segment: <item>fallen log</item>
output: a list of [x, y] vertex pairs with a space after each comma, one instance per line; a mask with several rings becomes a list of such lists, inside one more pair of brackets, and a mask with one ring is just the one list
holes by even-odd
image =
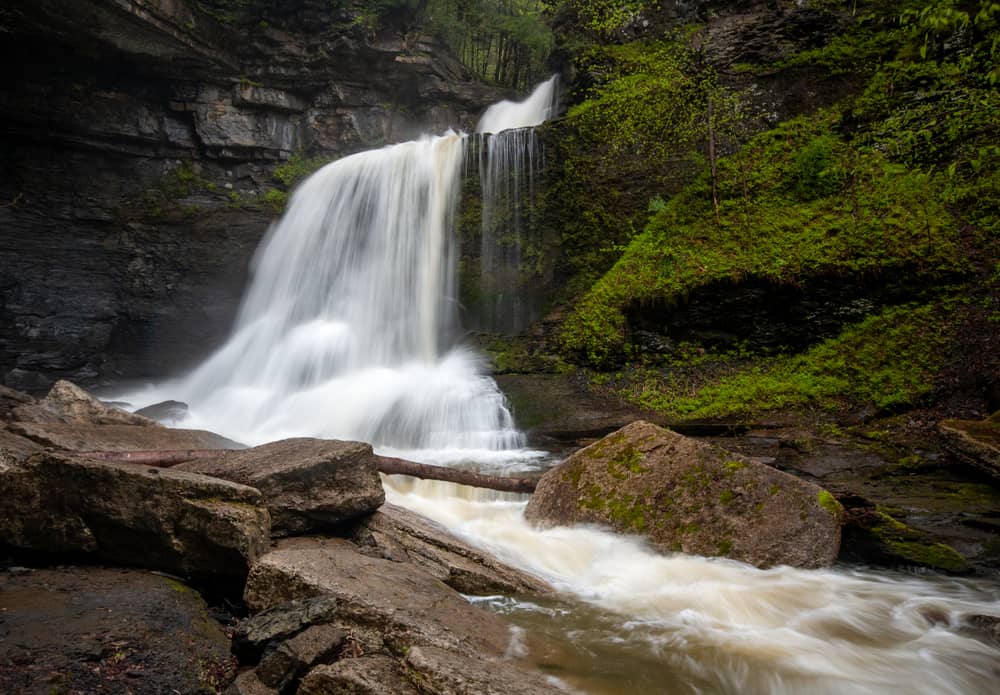
[[[391, 475], [405, 475], [421, 479], [448, 482], [503, 492], [524, 493], [533, 493], [537, 484], [537, 480], [525, 478], [513, 478], [476, 473], [469, 471], [418, 463], [397, 458], [377, 456], [376, 467], [380, 473]], [[207, 450], [143, 451], [98, 451], [72, 452], [76, 455], [106, 461], [139, 463], [156, 467], [170, 467], [183, 462], [199, 459], [220, 458], [232, 450], [218, 449]]]
[[375, 465], [380, 473], [406, 475], [427, 480], [435, 480], [506, 492], [525, 493], [533, 493], [537, 485], [537, 479], [513, 478], [483, 474], [462, 470], [424, 464], [396, 458], [379, 457]]

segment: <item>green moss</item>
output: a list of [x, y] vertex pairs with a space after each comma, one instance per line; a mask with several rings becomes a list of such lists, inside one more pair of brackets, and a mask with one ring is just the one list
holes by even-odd
[[757, 413], [782, 408], [808, 406], [834, 410], [847, 400], [872, 405], [880, 411], [890, 411], [917, 404], [933, 391], [936, 376], [945, 363], [949, 341], [947, 332], [948, 304], [895, 307], [846, 328], [839, 336], [823, 342], [801, 354], [740, 361], [735, 369], [720, 372], [692, 389], [690, 383], [663, 377], [659, 372], [651, 371], [639, 380], [631, 382], [620, 393], [627, 400], [674, 418], [706, 418]]
[[741, 470], [746, 469], [747, 464], [738, 460], [729, 460], [723, 463], [723, 468], [727, 476], [728, 475], [732, 475]]
[[733, 548], [733, 541], [729, 539], [723, 539], [718, 543], [717, 554], [721, 556], [725, 557], [729, 556], [732, 552]]
[[817, 503], [830, 514], [838, 519], [842, 517], [844, 511], [842, 506], [834, 497], [831, 493], [826, 490], [821, 489], [817, 495]]
[[735, 493], [731, 490], [725, 490], [720, 493], [719, 500], [720, 504], [725, 505], [729, 505], [734, 501], [735, 497]]
[[869, 530], [873, 537], [890, 553], [905, 562], [949, 572], [962, 572], [968, 570], [968, 563], [962, 555], [948, 545], [929, 541], [924, 534], [891, 517], [880, 507], [876, 511], [877, 521]]

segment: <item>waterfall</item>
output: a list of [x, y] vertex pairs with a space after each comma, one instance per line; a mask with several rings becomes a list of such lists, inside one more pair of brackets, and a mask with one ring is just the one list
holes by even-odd
[[556, 106], [557, 76], [553, 77], [538, 86], [528, 98], [521, 102], [503, 101], [490, 107], [479, 121], [475, 143], [482, 194], [480, 241], [480, 274], [476, 305], [467, 322], [472, 328], [489, 332], [513, 334], [519, 332], [541, 317], [538, 302], [531, 301], [537, 281], [541, 241], [532, 222], [531, 208], [534, 198], [534, 186], [542, 161], [542, 153], [534, 128], [550, 118]]
[[251, 444], [295, 435], [360, 440], [397, 450], [501, 451], [524, 445], [493, 379], [482, 374], [476, 355], [448, 345], [457, 322], [454, 295], [455, 256], [452, 228], [466, 137], [451, 133], [350, 156], [329, 164], [296, 189], [283, 216], [270, 231], [255, 255], [252, 282], [244, 299], [233, 334], [227, 343], [187, 378], [162, 390], [191, 404], [192, 416], [184, 425], [203, 427]]

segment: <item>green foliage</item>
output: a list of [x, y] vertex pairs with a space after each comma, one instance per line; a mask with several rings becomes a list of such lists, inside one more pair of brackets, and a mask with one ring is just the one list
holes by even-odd
[[317, 157], [309, 158], [300, 153], [295, 153], [284, 163], [274, 169], [273, 178], [280, 182], [285, 189], [289, 190], [302, 180], [306, 178], [331, 161], [331, 158]]
[[799, 355], [753, 362], [690, 391], [687, 384], [657, 372], [648, 372], [645, 378], [622, 392], [628, 400], [675, 418], [706, 418], [756, 413], [790, 407], [833, 409], [849, 402], [874, 405], [879, 411], [891, 411], [916, 404], [932, 392], [936, 375], [944, 363], [948, 339], [945, 327], [946, 307], [942, 305], [926, 305], [919, 307], [895, 307], [847, 328], [836, 338], [826, 341]]
[[560, 5], [572, 12], [577, 16], [580, 26], [592, 32], [599, 38], [607, 38], [612, 36], [626, 25], [633, 21], [643, 10], [653, 4], [652, 0], [565, 0]]
[[800, 200], [808, 201], [828, 195], [839, 189], [843, 182], [844, 176], [843, 170], [836, 166], [835, 148], [839, 143], [831, 134], [824, 134], [814, 139], [794, 155], [788, 174], [789, 182]]

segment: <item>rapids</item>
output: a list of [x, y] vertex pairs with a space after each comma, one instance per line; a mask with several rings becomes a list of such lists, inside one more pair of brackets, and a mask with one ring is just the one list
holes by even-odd
[[[471, 466], [500, 473], [536, 469], [549, 463], [541, 452], [528, 450], [494, 381], [485, 375], [478, 356], [456, 344], [455, 251], [451, 229], [467, 138], [451, 133], [353, 155], [332, 163], [303, 183], [257, 252], [252, 280], [230, 340], [188, 377], [118, 397], [140, 406], [170, 398], [190, 403], [190, 417], [180, 425], [209, 429], [252, 445], [291, 436], [359, 439], [373, 443], [378, 451], [429, 463]], [[565, 599], [542, 603], [510, 597], [475, 598], [526, 627], [569, 645], [560, 661], [539, 664], [585, 693], [994, 693], [1000, 686], [1000, 646], [985, 642], [967, 627], [972, 615], [1000, 616], [1000, 583], [911, 576], [849, 568], [809, 571], [783, 567], [764, 571], [732, 561], [653, 553], [639, 541], [591, 528], [535, 530], [523, 521], [524, 500], [513, 496], [472, 494], [468, 488], [396, 478], [386, 481], [388, 499], [431, 517], [511, 564], [543, 577], [565, 594]], [[476, 131], [487, 134], [538, 125], [552, 114], [555, 77], [521, 103], [503, 102], [488, 109]], [[496, 166], [520, 166], [524, 159], [503, 149]]]

